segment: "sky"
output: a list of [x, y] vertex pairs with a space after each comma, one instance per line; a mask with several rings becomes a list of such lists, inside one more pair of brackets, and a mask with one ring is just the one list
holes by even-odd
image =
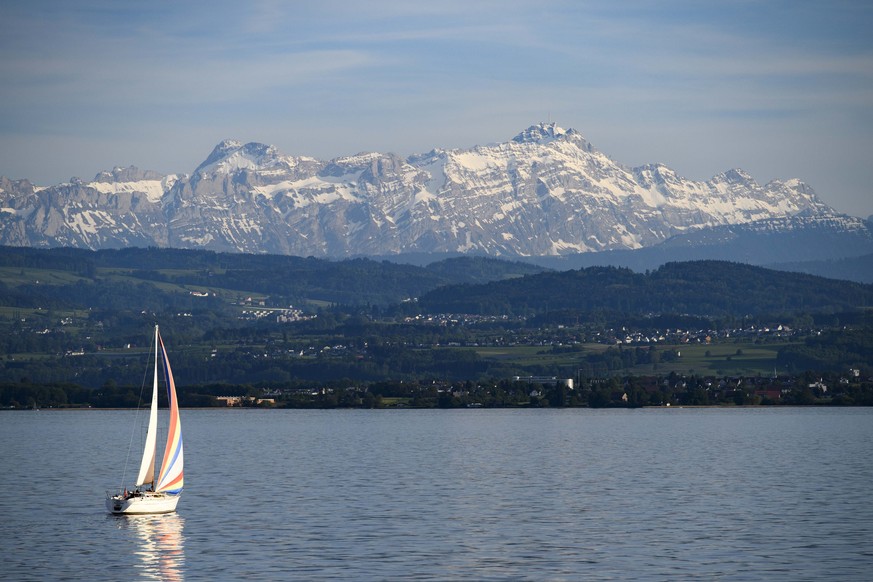
[[234, 1], [0, 0], [0, 175], [48, 186], [128, 164], [163, 173], [191, 173], [223, 138], [272, 144], [284, 153], [328, 159], [370, 150], [404, 155], [506, 141], [532, 124], [551, 121], [580, 132], [598, 149], [627, 167], [662, 162], [689, 179], [704, 180], [732, 168], [743, 168], [762, 184], [774, 179], [800, 178], [838, 211], [865, 218], [873, 212], [873, 3], [865, 0], [438, 0], [274, 0]]

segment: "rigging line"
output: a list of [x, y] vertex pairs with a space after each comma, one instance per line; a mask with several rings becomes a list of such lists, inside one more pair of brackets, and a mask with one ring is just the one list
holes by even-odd
[[[124, 482], [131, 452], [134, 438], [137, 427], [142, 428], [139, 424], [138, 418], [143, 400], [143, 396], [145, 385], [149, 375], [150, 365], [152, 361], [151, 356], [152, 352], [151, 341], [149, 349], [147, 353], [147, 360], [144, 369], [139, 397], [135, 413], [135, 417], [131, 433], [127, 454], [122, 473], [120, 489], [124, 490]], [[155, 351], [155, 358], [157, 358], [157, 354]]]

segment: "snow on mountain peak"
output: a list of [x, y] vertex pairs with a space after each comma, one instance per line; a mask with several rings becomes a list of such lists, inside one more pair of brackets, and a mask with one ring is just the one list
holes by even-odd
[[131, 165], [125, 168], [118, 166], [114, 167], [111, 171], [104, 171], [97, 174], [92, 182], [106, 183], [115, 182], [133, 182], [146, 180], [151, 181], [160, 181], [165, 177], [160, 173], [148, 170], [141, 170], [135, 166]]
[[203, 163], [202, 162], [195, 171], [196, 173], [228, 156], [232, 152], [237, 151], [242, 145], [240, 141], [226, 139], [218, 143]]
[[242, 169], [255, 169], [275, 163], [280, 156], [278, 150], [273, 146], [255, 142], [251, 142], [244, 145], [240, 142], [235, 140], [223, 140], [213, 150], [206, 160], [196, 169], [194, 173], [204, 174], [214, 172], [223, 172], [227, 173]]
[[555, 123], [540, 123], [531, 126], [514, 137], [512, 141], [519, 143], [540, 143], [549, 142], [568, 134], [576, 132], [573, 130], [566, 130], [560, 127]]
[[564, 129], [553, 122], [551, 123], [541, 123], [531, 126], [512, 138], [512, 142], [520, 144], [538, 144], [545, 145], [556, 141], [572, 143], [581, 149], [591, 153], [596, 152], [589, 142], [583, 137], [581, 133], [573, 129]]
[[163, 197], [164, 193], [170, 189], [179, 178], [175, 175], [165, 176], [157, 172], [139, 169], [134, 166], [123, 168], [118, 166], [109, 171], [104, 171], [97, 174], [93, 181], [84, 185], [103, 194], [111, 194], [115, 195], [139, 193], [144, 194], [151, 203], [158, 203]]
[[753, 177], [745, 171], [739, 168], [733, 168], [714, 177], [713, 181], [723, 181], [729, 184], [746, 185], [752, 185], [757, 186], [757, 184]]

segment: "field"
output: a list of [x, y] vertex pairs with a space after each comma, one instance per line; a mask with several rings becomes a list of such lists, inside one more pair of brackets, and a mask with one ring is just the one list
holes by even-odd
[[[668, 374], [672, 372], [689, 375], [693, 374], [702, 375], [735, 376], [774, 375], [778, 350], [788, 344], [782, 343], [778, 344], [726, 343], [724, 344], [668, 346], [680, 352], [680, 358], [674, 362], [658, 363], [655, 371], [661, 374]], [[644, 374], [647, 370], [645, 366], [639, 366], [631, 370], [632, 373]], [[648, 371], [652, 372], [652, 365], [648, 365]]]
[[[737, 343], [659, 345], [658, 350], [662, 352], [674, 350], [680, 354], [677, 361], [640, 365], [630, 369], [626, 373], [637, 375], [676, 373], [682, 375], [716, 375], [720, 376], [743, 375], [773, 375], [776, 364], [777, 351], [788, 343], [769, 344]], [[533, 346], [485, 347], [475, 348], [476, 353], [483, 359], [520, 366], [537, 366], [575, 369], [588, 354], [601, 353], [610, 346], [602, 344], [584, 344], [581, 352], [553, 353], [547, 347]]]

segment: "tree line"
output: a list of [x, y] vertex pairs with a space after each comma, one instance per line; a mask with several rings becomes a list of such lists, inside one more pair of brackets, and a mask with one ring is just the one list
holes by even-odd
[[[178, 387], [179, 402], [182, 407], [219, 407], [227, 405], [218, 396], [239, 396], [241, 406], [279, 408], [449, 408], [476, 407], [499, 408], [515, 407], [526, 408], [558, 407], [631, 408], [655, 406], [699, 406], [802, 405], [873, 406], [873, 378], [848, 380], [840, 375], [804, 373], [793, 377], [764, 378], [760, 377], [666, 376], [614, 376], [607, 378], [584, 378], [572, 388], [561, 382], [536, 382], [504, 379], [481, 382], [407, 382], [385, 381], [360, 384], [347, 379], [323, 383], [291, 382], [280, 391], [250, 384], [240, 385], [219, 383]], [[111, 382], [95, 390], [69, 384], [34, 384], [24, 378], [21, 382], [0, 382], [0, 407], [10, 409], [59, 408], [131, 408], [143, 405], [143, 389], [131, 386], [118, 386]], [[166, 406], [166, 395], [162, 393], [158, 396], [162, 406]]]

